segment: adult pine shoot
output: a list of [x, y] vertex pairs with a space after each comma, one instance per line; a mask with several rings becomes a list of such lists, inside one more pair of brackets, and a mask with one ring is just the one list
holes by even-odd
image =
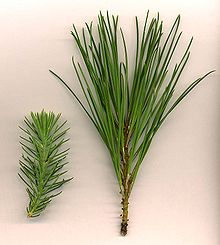
[[56, 115], [52, 112], [47, 113], [43, 111], [39, 113], [35, 113], [31, 112], [31, 116], [29, 120], [26, 116], [24, 122], [27, 128], [22, 128], [20, 127], [25, 134], [25, 136], [20, 136], [21, 140], [21, 144], [23, 151], [22, 158], [20, 161], [20, 168], [21, 174], [19, 173], [20, 178], [22, 179], [27, 186], [27, 191], [29, 198], [29, 204], [27, 208], [27, 213], [28, 217], [34, 217], [39, 216], [55, 196], [59, 195], [62, 191], [56, 192], [63, 184], [71, 180], [72, 179], [61, 179], [67, 171], [62, 171], [63, 167], [67, 164], [66, 159], [69, 149], [62, 149], [63, 145], [69, 140], [64, 138], [69, 128], [65, 128], [66, 121], [61, 123], [59, 122], [61, 114]]
[[[189, 58], [190, 54], [191, 39], [179, 62], [173, 67], [170, 65], [180, 39], [182, 33], [178, 31], [180, 22], [180, 16], [177, 17], [167, 36], [163, 32], [163, 25], [158, 16], [149, 20], [148, 12], [141, 32], [138, 20], [136, 16], [136, 56], [132, 68], [127, 67], [129, 63], [125, 38], [122, 29], [118, 30], [118, 17], [103, 16], [101, 12], [98, 17], [98, 22], [94, 32], [93, 24], [86, 24], [86, 28], [82, 30], [81, 36], [74, 25], [72, 34], [81, 54], [86, 69], [83, 68], [81, 64], [72, 60], [73, 65], [86, 100], [88, 107], [84, 105], [70, 87], [57, 75], [51, 71], [67, 88], [78, 101], [96, 128], [109, 151], [113, 163], [119, 186], [122, 199], [122, 211], [121, 232], [122, 236], [127, 234], [128, 219], [128, 209], [129, 199], [140, 167], [152, 141], [156, 133], [167, 117], [174, 109], [190, 92], [195, 87], [207, 76], [213, 71], [208, 73], [194, 81], [178, 98], [174, 103], [170, 103], [173, 96], [180, 77]], [[121, 60], [119, 54], [123, 53], [125, 57]], [[118, 43], [120, 39], [122, 46]]]

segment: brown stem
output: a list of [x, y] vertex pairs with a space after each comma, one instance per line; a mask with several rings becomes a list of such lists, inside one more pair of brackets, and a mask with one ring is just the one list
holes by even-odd
[[122, 156], [122, 166], [123, 178], [122, 184], [123, 184], [122, 203], [121, 201], [122, 207], [122, 214], [121, 231], [121, 235], [124, 236], [127, 234], [128, 218], [128, 207], [129, 201], [128, 203], [129, 195], [130, 185], [128, 169], [129, 158], [128, 139], [129, 130], [128, 127], [128, 123], [126, 122], [124, 129], [124, 153]]
[[126, 189], [122, 198], [122, 215], [121, 230], [121, 235], [124, 236], [127, 234], [128, 218], [128, 206], [129, 202], [128, 201], [129, 197], [128, 190], [126, 192]]

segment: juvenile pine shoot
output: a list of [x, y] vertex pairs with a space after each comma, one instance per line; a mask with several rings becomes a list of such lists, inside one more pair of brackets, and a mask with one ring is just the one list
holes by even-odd
[[62, 178], [67, 171], [63, 171], [63, 167], [67, 164], [66, 159], [69, 149], [63, 149], [63, 145], [69, 140], [64, 137], [69, 128], [65, 128], [66, 122], [68, 121], [60, 122], [61, 114], [56, 115], [52, 112], [41, 111], [40, 113], [35, 113], [31, 112], [30, 118], [25, 117], [24, 122], [26, 126], [25, 128], [20, 127], [25, 135], [20, 137], [21, 139], [20, 143], [22, 147], [23, 153], [20, 161], [20, 171], [19, 175], [26, 185], [29, 198], [29, 204], [27, 208], [27, 217], [34, 217], [39, 216], [51, 201], [53, 197], [58, 195], [63, 191], [57, 191], [61, 186], [73, 178], [65, 179]]
[[[135, 19], [136, 31], [136, 55], [133, 63], [129, 61], [125, 37], [121, 28], [118, 27], [118, 16], [109, 16], [108, 11], [106, 17], [99, 13], [97, 24], [94, 28], [92, 23], [85, 26], [80, 34], [75, 26], [73, 25], [72, 35], [82, 57], [83, 65], [72, 58], [72, 63], [88, 105], [86, 107], [83, 103], [65, 81], [56, 74], [51, 71], [66, 87], [80, 104], [83, 109], [96, 128], [109, 151], [117, 178], [120, 190], [122, 207], [121, 234], [126, 236], [128, 223], [128, 208], [129, 200], [139, 169], [156, 133], [168, 116], [176, 107], [203, 79], [209, 75], [212, 71], [200, 77], [190, 84], [174, 102], [171, 101], [175, 94], [175, 90], [184, 69], [190, 56], [190, 47], [192, 43], [192, 38], [182, 56], [177, 64], [171, 65], [174, 55], [182, 34], [179, 30], [180, 20], [180, 15], [176, 18], [168, 34], [163, 33], [163, 23], [158, 16], [149, 20], [149, 13], [148, 11], [143, 27], [140, 31], [138, 18]], [[123, 53], [123, 59], [119, 54]]]

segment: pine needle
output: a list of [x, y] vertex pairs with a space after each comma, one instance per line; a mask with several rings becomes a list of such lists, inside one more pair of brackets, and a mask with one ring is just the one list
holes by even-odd
[[27, 191], [29, 198], [29, 204], [27, 208], [27, 217], [38, 217], [51, 201], [53, 197], [55, 197], [61, 193], [61, 191], [57, 192], [63, 184], [68, 182], [73, 178], [66, 179], [62, 179], [63, 175], [68, 171], [61, 171], [66, 164], [65, 161], [69, 149], [62, 150], [62, 146], [69, 140], [64, 138], [69, 128], [65, 128], [66, 121], [60, 124], [60, 120], [61, 114], [56, 115], [52, 112], [47, 113], [43, 110], [39, 113], [31, 113], [30, 119], [25, 117], [24, 121], [26, 128], [19, 127], [25, 134], [25, 136], [20, 136], [21, 140], [20, 142], [23, 152], [21, 160], [19, 161], [20, 165], [20, 171], [19, 176], [27, 186], [26, 192]]
[[[154, 137], [156, 133], [168, 116], [189, 93], [205, 78], [214, 71], [211, 71], [192, 82], [172, 104], [171, 101], [175, 94], [175, 90], [184, 69], [190, 56], [191, 39], [179, 62], [173, 67], [170, 65], [175, 53], [182, 34], [179, 30], [180, 20], [180, 16], [177, 17], [167, 36], [163, 32], [163, 24], [158, 15], [150, 20], [148, 11], [144, 24], [143, 32], [140, 31], [138, 18], [135, 19], [136, 27], [136, 54], [134, 65], [131, 69], [133, 73], [131, 79], [129, 78], [128, 55], [125, 37], [121, 28], [119, 33], [118, 22], [118, 16], [109, 17], [108, 11], [106, 17], [100, 12], [96, 29], [98, 33], [98, 39], [93, 32], [93, 24], [86, 24], [86, 28], [82, 30], [81, 38], [74, 24], [71, 33], [81, 54], [86, 69], [82, 68], [81, 64], [72, 59], [73, 67], [76, 73], [87, 103], [88, 107], [84, 105], [73, 91], [64, 80], [52, 71], [51, 72], [62, 82], [78, 101], [98, 131], [110, 153], [117, 178], [122, 198], [122, 205], [123, 207], [121, 227], [121, 234], [126, 236], [128, 223], [128, 201], [140, 167]], [[121, 36], [124, 60], [120, 60], [119, 53], [120, 46], [119, 41], [119, 35]]]

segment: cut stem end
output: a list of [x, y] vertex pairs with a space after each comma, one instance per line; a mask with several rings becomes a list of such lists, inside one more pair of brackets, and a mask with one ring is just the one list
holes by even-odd
[[30, 213], [27, 213], [27, 217], [29, 218], [33, 218], [33, 216], [32, 212], [28, 212]]
[[121, 234], [122, 236], [126, 236], [127, 234], [127, 226], [128, 226], [127, 222], [125, 223], [121, 223]]

